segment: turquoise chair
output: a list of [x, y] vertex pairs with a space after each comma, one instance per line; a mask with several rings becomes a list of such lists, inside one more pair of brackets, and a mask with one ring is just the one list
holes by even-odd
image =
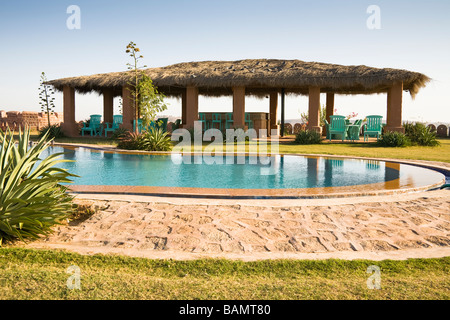
[[347, 135], [349, 139], [353, 141], [358, 140], [360, 140], [360, 136], [361, 128], [363, 124], [363, 121], [361, 120], [356, 120], [354, 124], [349, 125]]
[[208, 127], [208, 122], [207, 122], [205, 113], [199, 113], [199, 121], [202, 122], [202, 130], [205, 131], [207, 130], [209, 126]]
[[342, 141], [344, 141], [346, 137], [347, 127], [346, 123], [345, 122], [346, 117], [338, 115], [332, 115], [334, 116], [330, 116], [330, 121], [328, 133], [330, 134], [329, 139], [331, 142], [332, 135], [339, 135], [342, 137]]
[[101, 123], [101, 115], [91, 115], [90, 118], [89, 125], [87, 125], [85, 121], [83, 124], [83, 128], [81, 130], [82, 136], [84, 136], [84, 132], [90, 132], [91, 137], [92, 136], [97, 135], [102, 135], [102, 128], [103, 130]]
[[218, 128], [221, 132], [222, 130], [222, 118], [220, 113], [215, 113], [212, 115], [212, 119], [210, 128], [215, 128], [215, 124], [218, 124]]
[[325, 121], [326, 135], [326, 139], [330, 139], [330, 131], [329, 133], [330, 127], [329, 123], [325, 118], [324, 123]]
[[233, 113], [227, 113], [226, 116], [225, 127], [226, 129], [230, 129], [233, 126], [234, 122], [233, 117]]
[[162, 132], [167, 132], [167, 130], [168, 118], [159, 118], [157, 121], [157, 127], [162, 129], [164, 131]]
[[367, 120], [365, 125], [364, 126], [364, 141], [368, 141], [368, 137], [371, 136], [376, 136], [378, 140], [382, 134], [382, 130], [383, 126], [382, 121], [383, 117], [378, 115], [369, 115], [371, 116], [367, 116]]
[[[113, 132], [118, 129], [123, 122], [123, 116], [121, 115], [114, 115], [113, 118], [113, 123], [105, 123], [107, 127], [104, 129], [105, 133], [105, 137], [107, 137], [107, 133], [109, 132]], [[110, 126], [111, 124], [111, 128]]]
[[172, 132], [180, 128], [181, 128], [181, 119], [177, 119], [172, 125]]
[[251, 114], [247, 113], [245, 115], [245, 123], [248, 127], [248, 129], [252, 129], [253, 127], [253, 122], [250, 117], [250, 115]]
[[[138, 132], [141, 133], [143, 128], [142, 123], [142, 119], [138, 119]], [[136, 120], [133, 120], [133, 132], [137, 131], [136, 130]]]

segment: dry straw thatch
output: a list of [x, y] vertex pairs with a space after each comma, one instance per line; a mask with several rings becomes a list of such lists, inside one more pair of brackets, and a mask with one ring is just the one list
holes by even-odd
[[[306, 62], [298, 60], [250, 59], [235, 61], [210, 61], [181, 63], [159, 68], [151, 68], [145, 70], [159, 90], [168, 96], [179, 97], [186, 86], [194, 86], [199, 88], [199, 93], [208, 96], [232, 95], [232, 87], [246, 86], [246, 94], [254, 96], [265, 96], [268, 92], [279, 91], [284, 88], [286, 93], [307, 95], [309, 86], [319, 86], [322, 92], [331, 92], [339, 94], [370, 94], [386, 92], [395, 82], [402, 81], [405, 90], [409, 91], [413, 97], [431, 80], [425, 75], [420, 73], [397, 69], [383, 69], [364, 66], [346, 66], [315, 62]], [[117, 97], [121, 95], [123, 86], [127, 84], [132, 74], [128, 71], [60, 79], [47, 82], [61, 92], [64, 86], [74, 87], [78, 93], [98, 92], [100, 95], [104, 89], [112, 89]]]

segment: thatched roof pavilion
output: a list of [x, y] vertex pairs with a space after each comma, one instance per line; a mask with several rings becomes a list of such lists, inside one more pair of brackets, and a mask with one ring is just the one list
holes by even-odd
[[[245, 95], [261, 97], [271, 95], [271, 126], [276, 127], [277, 93], [288, 94], [309, 95], [310, 99], [310, 127], [320, 131], [318, 112], [320, 105], [320, 93], [327, 93], [327, 115], [331, 115], [334, 108], [334, 94], [369, 94], [388, 93], [387, 129], [402, 131], [401, 117], [402, 99], [402, 91], [408, 91], [414, 97], [430, 80], [425, 74], [397, 69], [383, 69], [364, 66], [346, 66], [315, 62], [306, 62], [297, 60], [249, 59], [236, 61], [210, 61], [181, 63], [159, 68], [152, 68], [145, 70], [159, 90], [167, 96], [182, 98], [183, 123], [187, 126], [192, 126], [193, 122], [198, 119], [198, 95], [213, 96], [233, 95], [234, 99], [233, 107], [235, 127], [244, 126]], [[105, 97], [105, 121], [113, 116], [106, 114], [110, 112], [113, 97], [122, 95], [124, 103], [124, 127], [131, 127], [132, 104], [125, 90], [132, 74], [128, 71], [86, 76], [67, 78], [49, 81], [57, 90], [65, 92], [65, 108], [63, 113], [68, 115], [68, 122], [74, 122], [74, 100], [73, 96], [75, 92], [82, 93], [97, 92]]]

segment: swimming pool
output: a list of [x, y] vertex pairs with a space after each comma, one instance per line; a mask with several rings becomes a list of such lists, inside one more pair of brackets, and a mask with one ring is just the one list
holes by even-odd
[[215, 158], [216, 163], [211, 164], [201, 155], [161, 154], [133, 154], [109, 152], [84, 148], [74, 148], [50, 147], [45, 153], [54, 153], [65, 152], [62, 158], [76, 161], [61, 164], [60, 166], [81, 177], [74, 179], [74, 185], [70, 188], [76, 192], [91, 192], [180, 195], [198, 195], [248, 197], [297, 197], [341, 195], [351, 193], [370, 194], [376, 192], [391, 190], [414, 190], [430, 188], [443, 183], [444, 175], [435, 171], [419, 167], [398, 163], [368, 160], [325, 157], [311, 157], [291, 155], [277, 155], [267, 158], [259, 158], [255, 156], [225, 156]]

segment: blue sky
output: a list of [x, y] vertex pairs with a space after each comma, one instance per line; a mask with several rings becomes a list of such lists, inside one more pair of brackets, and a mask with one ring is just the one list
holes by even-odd
[[[448, 17], [450, 10], [450, 1], [405, 1], [346, 0], [326, 1], [268, 1], [264, 0], [190, 1], [136, 1], [90, 0], [4, 1], [0, 0], [0, 110], [39, 110], [38, 89], [40, 72], [45, 71], [49, 79], [125, 70], [129, 58], [125, 53], [125, 47], [131, 41], [136, 42], [145, 56], [144, 63], [151, 67], [163, 66], [180, 62], [210, 60], [234, 60], [246, 58], [263, 58], [296, 59], [350, 65], [362, 64], [375, 67], [390, 67], [422, 72], [432, 78], [433, 82], [420, 92], [414, 102], [406, 93], [404, 97], [404, 118], [410, 120], [450, 122], [449, 100], [447, 94], [450, 88], [450, 66], [447, 58], [450, 53], [450, 23]], [[386, 95], [366, 96], [336, 96], [336, 106], [339, 114], [359, 113], [362, 117], [368, 114], [386, 114]], [[94, 111], [99, 114], [102, 110], [102, 98], [95, 94], [82, 96], [77, 94], [77, 120], [85, 119]], [[308, 102], [306, 97], [287, 97], [287, 118], [299, 118], [299, 114], [306, 111]], [[231, 98], [211, 99], [200, 99], [200, 110], [231, 111]], [[66, 27], [67, 9], [72, 4], [81, 8], [81, 30], [70, 30]], [[369, 30], [365, 24], [370, 15], [366, 11], [370, 5], [378, 5], [381, 10], [381, 30]], [[268, 101], [248, 98], [247, 111], [268, 111]], [[166, 114], [180, 115], [180, 102], [170, 99]], [[62, 112], [62, 95], [58, 93], [56, 102], [57, 110]]]

